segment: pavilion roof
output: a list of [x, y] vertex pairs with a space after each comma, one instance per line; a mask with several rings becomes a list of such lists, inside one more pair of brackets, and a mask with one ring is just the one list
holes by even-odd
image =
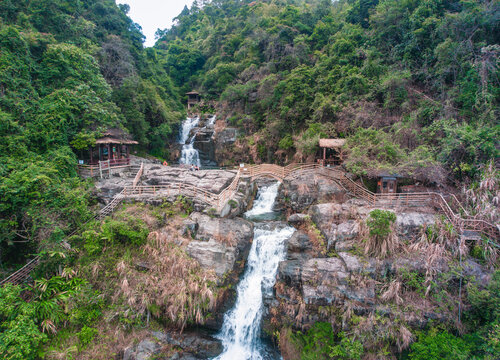
[[104, 137], [96, 140], [96, 144], [120, 144], [131, 145], [135, 145], [139, 144], [137, 141], [125, 139], [120, 139], [112, 137]]
[[319, 146], [322, 148], [339, 148], [343, 146], [345, 144], [346, 140], [344, 139], [319, 139]]
[[96, 144], [123, 144], [134, 145], [139, 144], [138, 142], [133, 140], [130, 134], [129, 134], [124, 130], [120, 128], [108, 128], [102, 135], [102, 137], [96, 140]]

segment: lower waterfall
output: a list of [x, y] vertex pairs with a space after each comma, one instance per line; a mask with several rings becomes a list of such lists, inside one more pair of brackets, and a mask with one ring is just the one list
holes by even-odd
[[[270, 353], [260, 339], [260, 330], [263, 311], [263, 296], [271, 297], [279, 262], [285, 259], [286, 254], [285, 243], [294, 233], [295, 229], [283, 223], [272, 222], [266, 223], [255, 223], [253, 243], [248, 258], [245, 272], [237, 288], [237, 299], [234, 307], [224, 315], [224, 322], [219, 337], [222, 341], [225, 351], [215, 359], [220, 360], [253, 360], [274, 359], [275, 355]], [[252, 209], [245, 214], [248, 219], [259, 218], [267, 213], [272, 213], [272, 208], [278, 192], [279, 182], [261, 189]]]

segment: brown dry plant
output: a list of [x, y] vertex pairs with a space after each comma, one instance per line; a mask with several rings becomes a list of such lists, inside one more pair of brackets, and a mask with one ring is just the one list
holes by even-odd
[[144, 254], [151, 266], [151, 270], [146, 273], [140, 272], [122, 262], [118, 263], [117, 269], [121, 276], [120, 289], [120, 294], [125, 296], [127, 303], [138, 312], [143, 314], [150, 313], [158, 317], [165, 317], [182, 330], [188, 323], [203, 324], [208, 313], [215, 308], [217, 295], [215, 289], [216, 277], [213, 271], [202, 270], [197, 261], [189, 257], [183, 249], [178, 245], [179, 242], [171, 228], [169, 232], [153, 232], [149, 235], [147, 243], [143, 248]]

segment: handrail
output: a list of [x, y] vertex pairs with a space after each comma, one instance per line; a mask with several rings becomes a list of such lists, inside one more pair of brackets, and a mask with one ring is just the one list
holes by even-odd
[[[345, 172], [336, 168], [328, 168], [316, 163], [290, 164], [284, 167], [272, 164], [249, 165], [244, 170], [240, 168], [230, 184], [218, 194], [216, 194], [191, 184], [173, 183], [163, 185], [141, 186], [137, 185], [144, 171], [144, 164], [142, 164], [131, 186], [126, 186], [103, 208], [92, 219], [99, 220], [113, 212], [121, 201], [128, 196], [148, 194], [159, 195], [166, 190], [168, 195], [173, 191], [190, 195], [194, 197], [198, 196], [203, 202], [216, 207], [218, 211], [233, 197], [241, 178], [245, 176], [252, 178], [264, 175], [270, 175], [282, 181], [289, 177], [294, 178], [302, 174], [317, 170], [321, 173], [333, 179], [346, 190], [374, 205], [385, 206], [419, 204], [431, 201], [440, 208], [448, 219], [457, 229], [461, 233], [466, 230], [475, 231], [492, 238], [500, 238], [500, 228], [486, 221], [474, 218], [469, 215], [455, 196], [451, 195], [452, 201], [468, 216], [462, 217], [455, 213], [442, 194], [434, 192], [404, 193], [381, 194], [372, 192], [346, 176]], [[37, 256], [20, 269], [1, 281], [0, 286], [14, 279], [15, 283], [24, 279], [41, 258]]]
[[140, 180], [143, 174], [144, 168], [144, 164], [142, 161], [141, 164], [140, 168], [137, 173], [133, 181], [132, 186], [135, 188]]

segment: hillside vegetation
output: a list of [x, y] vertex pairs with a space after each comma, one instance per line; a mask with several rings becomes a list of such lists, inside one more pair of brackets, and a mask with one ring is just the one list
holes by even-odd
[[118, 8], [112, 0], [101, 1], [53, 0], [1, 0], [0, 5], [0, 199], [0, 261], [22, 262], [25, 255], [36, 251], [40, 242], [54, 244], [89, 215], [86, 187], [76, 177], [77, 156], [94, 142], [99, 133], [109, 127], [124, 127], [141, 143], [142, 149], [158, 156], [165, 156], [165, 142], [172, 138], [184, 111], [177, 92], [165, 70], [158, 64], [156, 49], [143, 49], [143, 36], [138, 25], [133, 23], [126, 15], [127, 7]]
[[308, 0], [256, 0], [197, 1], [178, 16], [176, 27], [157, 33], [161, 37], [155, 46], [165, 60], [164, 66], [176, 84], [184, 90], [199, 89], [205, 97], [221, 103], [230, 125], [241, 128], [241, 140], [227, 153], [246, 161], [282, 162], [311, 159], [317, 149], [317, 137], [348, 137], [349, 159], [346, 164], [348, 169], [360, 175], [376, 175], [382, 172], [397, 172], [427, 181], [445, 181], [448, 175], [461, 179], [474, 175], [485, 161], [498, 156], [500, 83], [498, 62], [500, 53], [499, 3], [495, 1], [419, 0]]
[[[38, 254], [42, 259], [28, 284], [0, 286], [0, 359], [120, 359], [126, 347], [135, 346], [154, 330], [173, 332], [201, 328], [221, 314], [234, 288], [235, 274], [219, 277], [186, 254], [186, 246], [193, 240], [186, 228], [195, 205], [184, 197], [160, 205], [124, 204], [109, 218], [87, 222], [99, 207], [93, 182], [77, 177], [77, 159], [108, 128], [123, 128], [139, 142], [138, 153], [168, 160], [170, 145], [176, 142], [179, 124], [186, 115], [184, 93], [193, 89], [202, 93], [205, 105], [217, 107], [217, 130], [225, 126], [238, 128], [238, 140], [219, 154], [224, 163], [314, 161], [320, 136], [346, 138], [346, 169], [358, 176], [374, 177], [383, 173], [396, 173], [432, 184], [464, 185], [464, 213], [497, 224], [499, 219], [500, 57], [500, 4], [498, 0], [199, 0], [181, 12], [172, 28], [158, 31], [156, 46], [144, 49], [141, 28], [127, 16], [129, 8], [109, 0], [0, 0], [0, 270], [2, 279]], [[412, 251], [427, 256], [429, 276], [401, 267], [399, 274], [381, 274], [376, 296], [390, 309], [406, 314], [413, 309], [404, 299], [412, 297], [442, 316], [428, 320], [432, 313], [413, 312], [427, 321], [418, 330], [380, 310], [361, 315], [354, 313], [355, 302], [344, 308], [320, 305], [312, 326], [303, 329], [294, 323], [305, 314], [305, 303], [294, 303], [302, 315], [274, 323], [269, 336], [279, 347], [285, 359], [499, 359], [500, 349], [500, 276], [497, 244], [486, 238], [458, 246], [459, 233], [441, 217], [438, 227], [421, 228], [420, 239], [401, 239], [398, 256]], [[378, 210], [365, 223], [352, 254], [390, 264], [386, 254], [395, 252], [394, 214]], [[320, 248], [318, 258], [340, 258], [330, 250], [318, 226], [305, 216], [307, 227]], [[462, 262], [474, 262], [483, 279], [463, 275]], [[175, 341], [161, 348], [161, 357], [179, 356]], [[450, 269], [438, 277], [433, 265], [436, 258], [448, 264]], [[236, 271], [243, 270], [244, 262], [238, 261]]]

